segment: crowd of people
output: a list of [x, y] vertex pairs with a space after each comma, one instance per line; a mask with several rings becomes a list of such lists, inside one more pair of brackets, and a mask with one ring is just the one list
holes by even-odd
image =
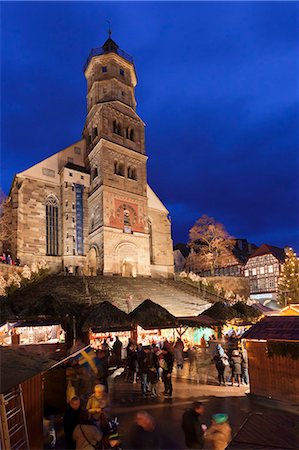
[[18, 258], [13, 259], [13, 258], [10, 251], [4, 251], [0, 257], [0, 262], [2, 262], [4, 264], [11, 265], [20, 266], [20, 259]]
[[241, 384], [249, 385], [248, 368], [248, 362], [247, 353], [246, 349], [238, 350], [240, 349], [235, 349], [231, 350], [230, 354], [225, 352], [221, 344], [216, 344], [216, 353], [213, 359], [218, 373], [219, 386], [224, 385], [224, 386], [229, 385], [234, 386], [236, 383], [239, 388]]
[[[124, 345], [117, 335], [115, 339], [104, 339], [98, 342], [96, 353], [96, 375], [93, 379], [93, 384], [89, 386], [89, 393], [93, 390], [91, 395], [81, 397], [77, 394], [80, 390], [78, 376], [79, 365], [76, 361], [66, 370], [70, 389], [68, 393], [68, 408], [64, 417], [64, 426], [66, 442], [66, 448], [78, 449], [85, 448], [89, 449], [118, 447], [120, 442], [117, 430], [117, 423], [109, 418], [109, 407], [108, 382], [109, 366], [122, 367], [125, 382], [134, 384], [140, 383], [140, 395], [144, 398], [149, 397], [153, 399], [160, 397], [171, 398], [173, 393], [172, 378], [174, 367], [180, 372], [184, 366], [186, 357], [192, 359], [197, 350], [190, 345], [186, 353], [182, 340], [178, 338], [175, 342], [170, 342], [166, 339], [150, 345], [137, 344], [129, 339], [128, 345]], [[215, 414], [212, 418], [211, 426], [207, 427], [202, 421], [203, 405], [199, 402], [195, 402], [192, 407], [183, 414], [182, 421], [182, 430], [185, 435], [186, 449], [207, 449], [222, 450], [226, 448], [231, 438], [231, 431], [226, 414]], [[237, 341], [231, 346], [223, 346], [215, 341], [215, 350], [211, 358], [208, 349], [208, 343], [202, 341], [200, 345], [201, 358], [205, 357], [208, 361], [209, 367], [214, 362], [218, 373], [219, 385], [248, 383], [247, 355], [236, 347]], [[127, 440], [131, 449], [161, 449], [160, 432], [154, 419], [148, 412], [143, 411], [136, 414], [132, 430], [128, 433]], [[159, 393], [157, 388], [159, 380], [164, 387], [163, 391]], [[88, 390], [85, 385], [84, 392]]]

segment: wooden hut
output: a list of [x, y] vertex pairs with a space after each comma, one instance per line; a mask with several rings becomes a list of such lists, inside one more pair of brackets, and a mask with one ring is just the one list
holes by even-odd
[[252, 394], [299, 404], [299, 316], [271, 316], [264, 318], [250, 328], [243, 336], [246, 341], [246, 346], [248, 354], [249, 367], [250, 389]]
[[[31, 346], [16, 346], [12, 347], [0, 347], [1, 372], [0, 383], [0, 413], [1, 417], [0, 426], [0, 448], [7, 450], [17, 448], [35, 450], [43, 448], [43, 433], [44, 399], [46, 388], [44, 379], [48, 372], [82, 351], [85, 347], [80, 347], [75, 351], [46, 352], [44, 346], [40, 346], [39, 351]], [[66, 389], [63, 394], [66, 400]]]

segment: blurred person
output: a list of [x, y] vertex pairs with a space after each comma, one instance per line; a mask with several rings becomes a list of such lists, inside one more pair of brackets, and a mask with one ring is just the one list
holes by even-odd
[[106, 387], [101, 384], [97, 384], [94, 388], [94, 392], [89, 398], [87, 402], [86, 409], [88, 412], [90, 416], [96, 423], [100, 423], [102, 417], [103, 411], [108, 405], [108, 397], [105, 388]]
[[231, 428], [228, 422], [228, 415], [221, 413], [212, 416], [212, 423], [210, 427], [205, 431], [204, 436], [204, 450], [225, 450], [230, 442], [231, 440]]
[[189, 449], [203, 449], [204, 440], [203, 439], [203, 435], [207, 428], [205, 424], [202, 423], [201, 417], [204, 412], [204, 408], [202, 402], [196, 401], [192, 404], [192, 408], [185, 411], [182, 417], [182, 427], [185, 437], [186, 447]]
[[134, 420], [135, 422], [131, 430], [129, 442], [129, 448], [133, 450], [138, 450], [140, 449], [149, 450], [162, 449], [161, 445], [160, 434], [156, 427], [154, 419], [151, 415], [146, 412], [138, 412], [136, 415]]
[[174, 358], [172, 354], [168, 349], [163, 347], [162, 351], [163, 355], [162, 366], [163, 371], [162, 376], [162, 380], [164, 384], [164, 393], [165, 397], [171, 397], [173, 392], [172, 381], [171, 377], [172, 377]]
[[153, 347], [152, 347], [147, 356], [148, 364], [148, 381], [150, 389], [151, 397], [153, 398], [157, 398], [157, 389], [158, 375], [159, 365], [158, 358]]
[[237, 381], [238, 385], [238, 387], [240, 387], [241, 375], [241, 358], [238, 350], [234, 350], [233, 349], [232, 354], [230, 361], [230, 365], [232, 370], [232, 386], [233, 386], [235, 381]]
[[97, 351], [96, 350], [97, 362], [97, 377], [99, 381], [99, 385], [100, 384], [106, 387], [105, 388], [106, 392], [108, 392], [108, 380], [107, 382], [109, 366], [107, 354], [105, 350], [101, 349]]
[[103, 436], [102, 432], [99, 427], [93, 424], [91, 420], [90, 420], [86, 411], [81, 411], [79, 418], [79, 422], [76, 426], [73, 433], [73, 440], [75, 441], [77, 450], [94, 450], [98, 448]]
[[149, 347], [142, 347], [137, 354], [137, 358], [139, 370], [139, 372], [141, 379], [141, 390], [143, 397], [146, 397], [148, 384], [148, 373], [149, 369], [148, 364], [148, 359]]
[[225, 372], [226, 368], [230, 367], [229, 366], [229, 360], [227, 355], [221, 345], [222, 344], [217, 344], [216, 347], [216, 353], [213, 359], [218, 373], [218, 377], [219, 385], [220, 387], [223, 382], [224, 387], [226, 385]]
[[174, 356], [177, 366], [178, 369], [183, 369], [184, 359], [183, 355], [184, 345], [181, 339], [179, 338], [178, 338], [175, 344], [174, 349]]
[[248, 358], [247, 351], [244, 347], [242, 354], [241, 363], [241, 375], [242, 383], [246, 384], [247, 385], [249, 384], [249, 380], [248, 365]]
[[116, 339], [114, 343], [112, 348], [112, 352], [116, 359], [117, 365], [120, 365], [121, 363], [121, 359], [122, 349], [123, 345], [118, 336], [116, 336]]
[[81, 411], [80, 399], [78, 396], [74, 396], [70, 401], [66, 411], [63, 418], [63, 424], [65, 436], [65, 441], [66, 449], [76, 449], [76, 444], [73, 438], [73, 432], [75, 428], [79, 422], [79, 418]]

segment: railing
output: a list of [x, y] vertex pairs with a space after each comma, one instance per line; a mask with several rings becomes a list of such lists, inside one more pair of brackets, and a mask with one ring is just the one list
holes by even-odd
[[[96, 48], [92, 48], [87, 59], [85, 63], [83, 68], [83, 72], [85, 72], [90, 61], [94, 56], [98, 56], [109, 53], [102, 48], [104, 47], [100, 47]], [[118, 48], [117, 50], [113, 51], [110, 52], [115, 53], [122, 57], [128, 61], [133, 64], [133, 57], [124, 51]]]

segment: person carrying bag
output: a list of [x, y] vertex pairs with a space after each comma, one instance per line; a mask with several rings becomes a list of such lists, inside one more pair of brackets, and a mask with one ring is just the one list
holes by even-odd
[[79, 424], [75, 428], [73, 434], [73, 439], [76, 443], [76, 450], [94, 450], [102, 448], [101, 442], [102, 440], [103, 434], [97, 426], [96, 426], [89, 420], [87, 411], [82, 411], [79, 418]]

